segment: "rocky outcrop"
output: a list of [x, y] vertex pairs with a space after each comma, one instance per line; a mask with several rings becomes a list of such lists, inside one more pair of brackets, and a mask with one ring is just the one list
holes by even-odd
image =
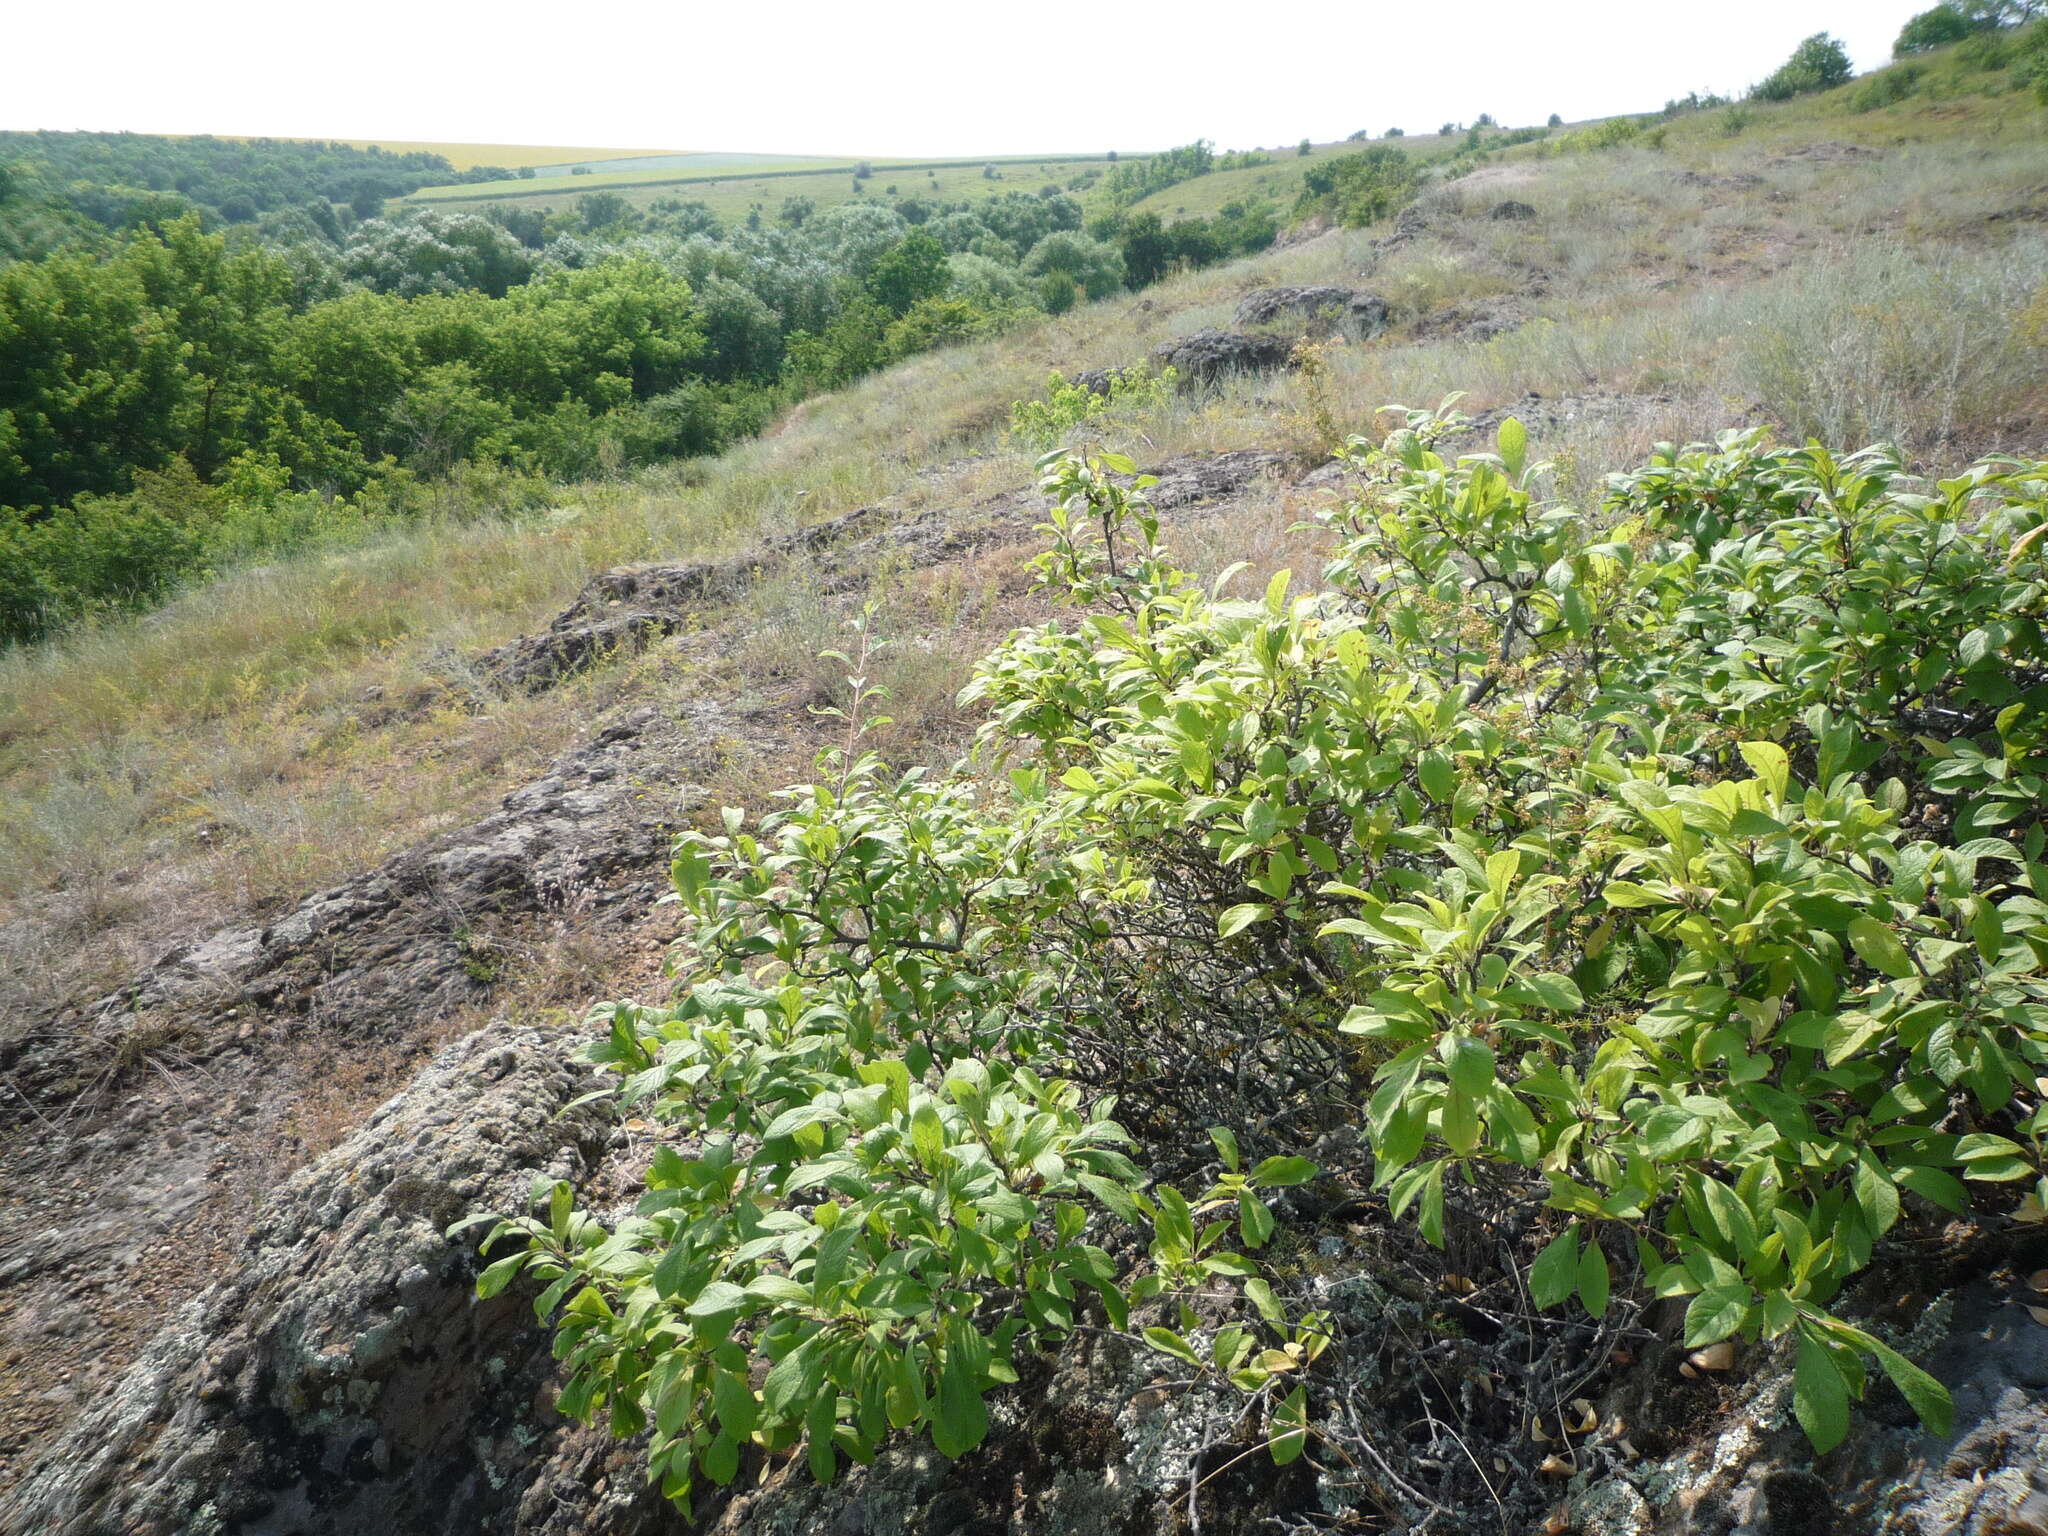
[[1483, 341], [1520, 327], [1532, 317], [1530, 307], [1520, 296], [1510, 294], [1447, 306], [1424, 317], [1416, 327], [1417, 339], [1452, 339], [1470, 341]]
[[754, 583], [763, 572], [796, 555], [810, 555], [871, 528], [883, 516], [878, 508], [864, 508], [766, 540], [744, 555], [727, 560], [619, 567], [593, 578], [544, 631], [521, 637], [480, 655], [474, 664], [481, 674], [499, 685], [531, 692], [542, 690], [611, 655], [634, 653], [656, 639], [683, 628], [693, 613], [734, 597]]
[[1283, 336], [1226, 332], [1211, 329], [1200, 331], [1162, 344], [1150, 355], [1155, 368], [1174, 367], [1183, 390], [1209, 386], [1236, 375], [1273, 371], [1288, 366], [1294, 344]]
[[[766, 540], [742, 555], [719, 561], [635, 565], [616, 568], [594, 577], [546, 628], [476, 656], [473, 671], [496, 686], [536, 693], [613, 656], [633, 654], [743, 594], [767, 574], [800, 559], [823, 590], [835, 592], [868, 556], [906, 550], [921, 560], [947, 559], [1018, 532], [998, 514], [1037, 497], [1004, 493], [968, 508], [937, 508], [910, 516], [891, 516], [884, 507], [863, 508]], [[1205, 333], [1170, 347], [1184, 347], [1183, 376], [1207, 382], [1229, 371], [1283, 366], [1291, 349], [1278, 338]], [[1230, 468], [1242, 455], [1188, 456], [1157, 472], [1198, 474], [1210, 495], [1228, 494], [1241, 486]], [[1108, 394], [1112, 381], [1136, 370], [1109, 368], [1083, 371], [1074, 381], [1098, 394]]]
[[1298, 334], [1317, 339], [1339, 336], [1361, 340], [1378, 334], [1388, 324], [1389, 306], [1384, 299], [1367, 291], [1332, 285], [1268, 287], [1255, 290], [1241, 300], [1234, 316], [1237, 325], [1247, 327], [1285, 326]]
[[231, 1017], [238, 1012], [311, 1014], [343, 1035], [367, 1036], [401, 1019], [411, 1028], [486, 994], [488, 965], [471, 947], [479, 924], [552, 912], [578, 902], [640, 910], [652, 896], [670, 829], [698, 792], [683, 778], [689, 733], [676, 721], [644, 708], [612, 724], [478, 822], [394, 857], [376, 869], [310, 896], [273, 922], [232, 926], [170, 951], [123, 989], [88, 1006], [67, 1028], [28, 1033], [6, 1045], [0, 1065], [32, 1097], [58, 1103], [76, 1089], [80, 1070], [102, 1068], [103, 1040], [127, 1018], [159, 1012]]
[[[1784, 1353], [1737, 1362], [1745, 1377], [1731, 1385], [1716, 1422], [1671, 1455], [1616, 1465], [1613, 1472], [1569, 1484], [1565, 1510], [1574, 1527], [1589, 1536], [1848, 1536], [1882, 1531], [1900, 1536], [2039, 1536], [2048, 1530], [2048, 1329], [2022, 1306], [2026, 1274], [2048, 1259], [2048, 1236], [2015, 1244], [2008, 1263], [1943, 1293], [1914, 1295], [1904, 1279], [1889, 1286], [1909, 1302], [1887, 1333], [1949, 1388], [1956, 1406], [1955, 1430], [1945, 1438], [1927, 1434], [1898, 1393], [1878, 1373], [1842, 1447], [1816, 1459], [1792, 1417], [1792, 1364]], [[1640, 1373], [1627, 1387], [1640, 1409], [1652, 1394], [1698, 1394], [1700, 1388]]]
[[454, 1020], [481, 1008], [506, 974], [563, 943], [611, 947], [622, 957], [660, 942], [650, 917], [671, 826], [696, 802], [690, 772], [708, 770], [721, 727], [641, 710], [616, 721], [479, 820], [306, 899], [270, 923], [238, 923], [172, 949], [118, 992], [82, 1009], [40, 1020], [0, 1045], [0, 1491], [80, 1412], [99, 1403], [164, 1322], [216, 1277], [240, 1265], [236, 1247], [257, 1208], [304, 1157], [323, 1151], [405, 1081]]
[[528, 692], [538, 692], [609, 657], [636, 653], [654, 640], [679, 628], [692, 607], [731, 597], [750, 582], [752, 568], [738, 560], [629, 567], [607, 572], [590, 583], [544, 632], [519, 637], [476, 658], [477, 671], [502, 686]]
[[1294, 466], [1288, 455], [1265, 450], [1237, 450], [1217, 455], [1188, 456], [1170, 460], [1148, 471], [1157, 481], [1145, 494], [1156, 510], [1169, 511], [1238, 496], [1259, 480], [1285, 476]]
[[1672, 178], [1676, 184], [1685, 186], [1724, 189], [1747, 189], [1766, 185], [1765, 178], [1754, 173], [1714, 174], [1687, 169], [1679, 172]]
[[1410, 203], [1396, 215], [1393, 231], [1375, 242], [1380, 251], [1391, 251], [1432, 234], [1433, 229], [1430, 217], [1419, 204]]
[[483, 1030], [451, 1046], [339, 1147], [276, 1192], [221, 1280], [179, 1309], [117, 1385], [86, 1412], [0, 1508], [0, 1530], [11, 1536], [285, 1536], [382, 1536], [588, 1529], [626, 1536], [626, 1523], [564, 1526], [524, 1515], [519, 1504], [550, 1455], [578, 1456], [551, 1406], [552, 1354], [521, 1293], [476, 1303], [474, 1237], [444, 1238], [446, 1225], [473, 1210], [521, 1207], [535, 1175], [588, 1183], [607, 1147], [606, 1119], [592, 1108], [566, 1109], [591, 1083], [587, 1071], [569, 1064], [570, 1039], [552, 1032]]

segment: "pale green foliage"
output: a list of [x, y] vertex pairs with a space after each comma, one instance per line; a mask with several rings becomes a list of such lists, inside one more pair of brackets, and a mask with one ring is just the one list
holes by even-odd
[[[1305, 1159], [1269, 1157], [1247, 1176], [1232, 1170], [1193, 1206], [1174, 1189], [1151, 1199], [1106, 1101], [1026, 1065], [1057, 1059], [1047, 1019], [1064, 978], [1033, 949], [1040, 916], [1074, 897], [1075, 883], [1037, 866], [1061, 807], [1038, 786], [1020, 784], [1016, 816], [996, 816], [969, 778], [889, 774], [875, 756], [853, 754], [882, 692], [864, 676], [874, 652], [863, 615], [858, 653], [825, 653], [850, 668], [846, 742], [820, 762], [835, 780], [787, 791], [788, 807], [753, 830], [731, 809], [719, 835], [685, 834], [674, 851], [674, 895], [694, 920], [677, 1001], [668, 1007], [608, 1006], [590, 1059], [623, 1075], [618, 1100], [686, 1136], [693, 1153], [661, 1147], [635, 1214], [610, 1228], [576, 1207], [567, 1184], [536, 1187], [546, 1217], [499, 1221], [486, 1244], [516, 1233], [528, 1246], [485, 1270], [478, 1293], [492, 1296], [524, 1270], [547, 1282], [535, 1312], [557, 1318], [558, 1350], [571, 1369], [561, 1408], [584, 1419], [605, 1411], [620, 1435], [651, 1427], [650, 1465], [669, 1496], [687, 1509], [700, 1478], [728, 1483], [750, 1444], [774, 1451], [805, 1441], [811, 1471], [829, 1481], [841, 1452], [865, 1462], [891, 1430], [923, 1429], [948, 1457], [973, 1449], [988, 1431], [984, 1393], [1016, 1378], [1012, 1355], [1070, 1332], [1086, 1292], [1119, 1329], [1132, 1308], [1256, 1269], [1220, 1242], [1233, 1219], [1252, 1248], [1269, 1239], [1275, 1220], [1256, 1192], [1310, 1177]], [[1259, 1324], [1236, 1328], [1212, 1365], [1248, 1390], [1295, 1369], [1320, 1347], [1319, 1319], [1286, 1322], [1267, 1294], [1257, 1298], [1282, 1342], [1265, 1364]], [[1092, 1213], [1153, 1228], [1149, 1273], [1120, 1276], [1105, 1249], [1083, 1241]], [[1156, 1324], [1144, 1336], [1173, 1354], [1189, 1351], [1180, 1331]], [[1194, 1216], [1214, 1208], [1228, 1217], [1195, 1230]], [[752, 1361], [773, 1362], [756, 1390]]]
[[[1658, 453], [1593, 512], [1548, 501], [1519, 422], [1502, 424], [1495, 453], [1445, 459], [1451, 414], [1417, 412], [1381, 446], [1352, 443], [1364, 493], [1331, 520], [1325, 591], [1296, 596], [1284, 571], [1254, 600], [1231, 600], [1174, 565], [1128, 460], [1048, 455], [1041, 582], [1080, 616], [1011, 635], [962, 697], [988, 707], [978, 766], [899, 775], [858, 754], [869, 650], [852, 654], [847, 741], [757, 829], [738, 812], [679, 841], [672, 875], [688, 923], [672, 1005], [607, 1007], [594, 1058], [624, 1075], [619, 1095], [684, 1138], [658, 1155], [637, 1214], [608, 1228], [553, 1188], [546, 1218], [503, 1223], [529, 1246], [485, 1271], [486, 1292], [530, 1269], [573, 1372], [564, 1407], [629, 1433], [653, 1423], [652, 1464], [673, 1497], [805, 1438], [818, 1476], [905, 1428], [958, 1455], [986, 1431], [983, 1395], [1090, 1309], [1187, 1365], [1243, 1387], [1277, 1461], [1304, 1455], [1315, 1433], [1307, 1370], [1329, 1339], [1324, 1317], [1291, 1318], [1254, 1261], [1277, 1227], [1260, 1191], [1315, 1175], [1283, 1142], [1249, 1168], [1238, 1145], [1304, 1111], [1361, 1122], [1388, 1205], [1438, 1243], [1460, 1223], [1519, 1203], [1531, 1295], [1592, 1312], [1683, 1296], [1687, 1343], [1783, 1339], [1796, 1358], [1796, 1413], [1818, 1447], [1840, 1440], [1872, 1356], [1933, 1426], [1951, 1411], [1933, 1378], [1831, 1309], [1893, 1228], [2041, 1177], [2048, 1069], [2048, 895], [2041, 722], [2048, 713], [2048, 464], [1989, 463], [1931, 488], [1905, 479], [1887, 454], [1768, 449], [1756, 433]], [[1194, 1200], [1142, 1177], [1108, 1094], [1131, 1127], [1167, 1141], [1209, 1123], [1224, 1173]], [[1223, 1276], [1242, 1282], [1244, 1316], [1200, 1343], [1188, 1293]], [[1121, 1270], [1091, 1237], [1118, 1220], [1150, 1230], [1145, 1261]]]
[[1043, 398], [1012, 403], [1011, 435], [1043, 451], [1062, 443], [1077, 427], [1099, 428], [1113, 418], [1125, 418], [1164, 406], [1172, 398], [1178, 375], [1176, 370], [1168, 368], [1155, 375], [1141, 369], [1119, 370], [1110, 373], [1107, 393], [1098, 393], [1068, 380], [1057, 369], [1049, 374]]
[[[1826, 1310], [1914, 1195], [1961, 1216], [1973, 1183], [2037, 1178], [2048, 1117], [2037, 1082], [2048, 1059], [2048, 870], [2041, 865], [2041, 759], [2044, 466], [1981, 467], [1926, 494], [1903, 494], [1886, 455], [1761, 450], [1756, 433], [1677, 453], [1615, 483], [1612, 532], [1529, 496], [1518, 429], [1504, 427], [1501, 461], [1446, 464], [1427, 449], [1427, 418], [1363, 463], [1388, 483], [1379, 518], [1354, 520], [1339, 572], [1364, 581], [1386, 631], [1454, 678], [1476, 676], [1468, 699], [1552, 719], [1564, 705], [1593, 729], [1550, 732], [1559, 750], [1533, 819], [1511, 840], [1454, 838], [1446, 877], [1412, 893], [1359, 891], [1360, 914], [1327, 925], [1371, 949], [1383, 985], [1340, 1026], [1396, 1051], [1378, 1070], [1369, 1116], [1380, 1179], [1439, 1234], [1443, 1181], [1482, 1161], [1524, 1166], [1548, 1178], [1551, 1205], [1576, 1217], [1531, 1274], [1536, 1299], [1606, 1308], [1610, 1265], [1587, 1235], [1632, 1230], [1644, 1283], [1658, 1295], [1689, 1296], [1686, 1343], [1797, 1333], [1801, 1422], [1823, 1450], [1846, 1430], [1831, 1405], [1862, 1395], [1861, 1355], [1873, 1352], [1926, 1419], [1946, 1423], [1947, 1399], [1929, 1377]], [[1484, 816], [1484, 741], [1420, 765], [1421, 792]], [[1905, 831], [1905, 812], [1951, 821], [1952, 844]], [[1784, 741], [1811, 767], [1802, 786]]]

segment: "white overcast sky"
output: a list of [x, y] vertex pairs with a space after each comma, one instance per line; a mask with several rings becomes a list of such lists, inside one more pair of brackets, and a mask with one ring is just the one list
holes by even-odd
[[1340, 138], [1357, 129], [1424, 131], [1486, 111], [1508, 124], [1652, 109], [1693, 89], [1734, 94], [1778, 64], [1804, 36], [1826, 29], [1845, 41], [1860, 71], [1882, 63], [1902, 20], [1933, 0], [1304, 0], [1284, 5], [1206, 5], [1179, 0], [822, 4], [809, 0], [589, 0], [576, 4], [369, 0], [317, 5], [275, 0], [26, 0], [9, 10], [0, 127], [896, 156], [1144, 150], [1206, 137], [1226, 148]]

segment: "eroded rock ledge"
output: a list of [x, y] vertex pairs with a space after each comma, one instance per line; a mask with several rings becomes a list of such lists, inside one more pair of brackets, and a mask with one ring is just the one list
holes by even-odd
[[590, 1085], [562, 1033], [483, 1030], [449, 1047], [347, 1140], [272, 1196], [227, 1275], [177, 1310], [115, 1388], [73, 1425], [0, 1509], [0, 1528], [15, 1536], [217, 1536], [230, 1532], [441, 1532], [505, 1530], [529, 1479], [498, 1475], [500, 1464], [531, 1465], [536, 1446], [562, 1437], [546, 1388], [554, 1363], [522, 1295], [475, 1303], [473, 1247], [442, 1236], [446, 1224], [473, 1209], [519, 1205], [535, 1174], [586, 1180], [603, 1156], [609, 1132], [600, 1110], [563, 1108]]

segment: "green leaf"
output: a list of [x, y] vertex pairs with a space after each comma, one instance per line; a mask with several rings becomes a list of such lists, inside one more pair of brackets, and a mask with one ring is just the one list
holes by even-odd
[[1560, 610], [1569, 631], [1576, 637], [1583, 638], [1591, 633], [1593, 622], [1593, 612], [1580, 588], [1575, 585], [1565, 590], [1560, 599]]
[[1602, 892], [1603, 899], [1608, 906], [1622, 909], [1639, 908], [1665, 904], [1664, 898], [1657, 896], [1638, 883], [1626, 880], [1615, 880], [1607, 883]]
[[1251, 1176], [1252, 1183], [1260, 1188], [1299, 1185], [1314, 1177], [1318, 1173], [1317, 1165], [1309, 1159], [1298, 1156], [1274, 1156], [1266, 1159], [1257, 1165]]
[[1586, 1311], [1597, 1320], [1603, 1317], [1608, 1306], [1610, 1294], [1610, 1272], [1605, 1254], [1597, 1241], [1588, 1241], [1580, 1258], [1577, 1270], [1577, 1289]]
[[911, 1128], [911, 1139], [919, 1164], [928, 1171], [936, 1172], [942, 1164], [946, 1137], [942, 1119], [935, 1105], [928, 1100], [919, 1105], [912, 1115]]
[[1509, 891], [1519, 871], [1521, 855], [1512, 848], [1490, 854], [1485, 863], [1486, 876], [1488, 889], [1497, 895], [1503, 895]]
[[1871, 968], [1897, 980], [1915, 975], [1914, 965], [1904, 946], [1890, 928], [1866, 913], [1850, 919], [1847, 931], [1850, 942], [1859, 957]]
[[1440, 1162], [1429, 1166], [1423, 1185], [1421, 1204], [1417, 1220], [1418, 1229], [1426, 1241], [1439, 1248], [1444, 1247], [1444, 1183], [1445, 1165]]
[[1308, 1430], [1305, 1385], [1299, 1385], [1274, 1409], [1272, 1438], [1269, 1443], [1275, 1465], [1284, 1466], [1299, 1458], [1305, 1448]]
[[1127, 1332], [1129, 1325], [1129, 1299], [1116, 1285], [1104, 1283], [1096, 1288], [1112, 1327], [1119, 1332]]
[[1135, 1226], [1142, 1224], [1143, 1216], [1134, 1192], [1124, 1185], [1108, 1178], [1090, 1173], [1076, 1173], [1077, 1182], [1104, 1206], [1128, 1224]]
[[1969, 1198], [1963, 1184], [1951, 1175], [1939, 1169], [1922, 1166], [1909, 1166], [1895, 1170], [1896, 1183], [1955, 1215], [1966, 1216], [1969, 1210]]
[[1441, 751], [1432, 750], [1423, 754], [1418, 765], [1418, 779], [1425, 792], [1437, 803], [1446, 803], [1452, 799], [1456, 785], [1456, 774], [1450, 758]]
[[1233, 1132], [1225, 1127], [1218, 1126], [1210, 1128], [1209, 1135], [1227, 1169], [1232, 1172], [1237, 1171], [1240, 1165], [1240, 1152], [1237, 1140]]
[[715, 1372], [713, 1382], [713, 1403], [720, 1424], [726, 1433], [741, 1441], [750, 1436], [758, 1418], [758, 1402], [743, 1376], [733, 1372], [721, 1369]]
[[1707, 1286], [1694, 1297], [1685, 1314], [1684, 1344], [1688, 1348], [1697, 1348], [1717, 1342], [1734, 1334], [1748, 1319], [1752, 1305], [1752, 1291], [1746, 1282], [1730, 1281]]
[[796, 1106], [776, 1117], [761, 1133], [762, 1140], [772, 1140], [792, 1135], [809, 1124], [843, 1122], [844, 1116], [836, 1110], [814, 1103]]
[[814, 1299], [812, 1288], [778, 1274], [762, 1274], [754, 1277], [745, 1288], [747, 1295], [773, 1303], [801, 1306], [810, 1304]]
[[722, 1487], [728, 1485], [737, 1474], [740, 1464], [740, 1449], [736, 1438], [731, 1433], [721, 1432], [705, 1448], [699, 1457], [699, 1463], [708, 1478], [716, 1485]]
[[1439, 1117], [1439, 1129], [1445, 1141], [1455, 1153], [1468, 1154], [1477, 1148], [1480, 1137], [1477, 1103], [1472, 1095], [1453, 1084], [1442, 1100]]
[[1757, 778], [1763, 782], [1774, 800], [1784, 800], [1789, 778], [1789, 758], [1783, 747], [1766, 740], [1740, 743], [1739, 751]]
[[1254, 1248], [1262, 1247], [1275, 1231], [1275, 1220], [1267, 1206], [1250, 1192], [1242, 1192], [1238, 1198], [1240, 1230], [1247, 1245]]
[[1268, 1282], [1259, 1278], [1245, 1280], [1243, 1290], [1263, 1318], [1274, 1326], [1284, 1326], [1286, 1319], [1285, 1311], [1277, 1300]]
[[734, 1314], [745, 1308], [750, 1299], [748, 1292], [735, 1284], [720, 1280], [709, 1283], [685, 1309], [685, 1315], [694, 1318], [707, 1318]]
[[1570, 977], [1556, 973], [1539, 973], [1514, 979], [1501, 989], [1500, 995], [1505, 1000], [1537, 1006], [1559, 1013], [1577, 1013], [1584, 1008], [1584, 999], [1580, 988]]
[[1959, 1138], [1953, 1152], [1954, 1159], [1962, 1164], [2024, 1154], [2024, 1149], [2007, 1138], [1986, 1133], [1972, 1133]]
[[977, 1447], [987, 1435], [988, 1415], [974, 1372], [961, 1349], [956, 1345], [949, 1349], [940, 1373], [937, 1397], [931, 1422], [931, 1432], [934, 1446], [950, 1459], [956, 1459]]
[[476, 1283], [476, 1294], [478, 1298], [488, 1300], [501, 1293], [533, 1254], [519, 1253], [494, 1262], [483, 1270]]
[[1181, 1334], [1162, 1326], [1147, 1326], [1141, 1335], [1153, 1348], [1199, 1368], [1202, 1364], [1200, 1357]]
[[1242, 903], [1229, 908], [1220, 915], [1217, 926], [1219, 939], [1227, 939], [1255, 923], [1265, 921], [1273, 916], [1275, 910], [1271, 905], [1262, 903]]
[[1482, 1096], [1494, 1085], [1495, 1055], [1492, 1049], [1476, 1037], [1458, 1032], [1445, 1035], [1441, 1052], [1446, 1062], [1453, 1087], [1460, 1093], [1473, 1098]]
[[1794, 1409], [1796, 1418], [1817, 1452], [1825, 1455], [1846, 1437], [1849, 1420], [1847, 1387], [1829, 1349], [1802, 1329], [1798, 1345], [1794, 1379]]
[[1578, 1223], [1573, 1223], [1547, 1245], [1530, 1268], [1528, 1279], [1531, 1295], [1540, 1309], [1555, 1306], [1570, 1296], [1578, 1283], [1580, 1238]]
[[813, 1334], [777, 1361], [767, 1374], [762, 1391], [762, 1408], [772, 1420], [782, 1421], [800, 1419], [824, 1383], [826, 1368], [825, 1352], [819, 1336]]
[[837, 1393], [826, 1391], [813, 1401], [806, 1416], [808, 1464], [815, 1480], [822, 1485], [832, 1483], [837, 1471], [837, 1455], [834, 1443], [834, 1431], [837, 1424]]
[[1827, 1066], [1832, 1069], [1853, 1058], [1873, 1042], [1889, 1034], [1893, 1026], [1888, 1020], [1858, 1010], [1840, 1014], [1828, 1022], [1823, 1039], [1824, 1056]]
[[1727, 1185], [1712, 1177], [1700, 1177], [1697, 1186], [1699, 1196], [1711, 1220], [1713, 1229], [1735, 1253], [1747, 1258], [1755, 1257], [1757, 1249], [1757, 1237], [1753, 1217], [1739, 1195]]
[[1519, 479], [1526, 464], [1528, 436], [1526, 426], [1515, 417], [1509, 416], [1502, 420], [1497, 430], [1497, 448], [1508, 476], [1512, 479]]
[[1895, 1350], [1873, 1338], [1866, 1337], [1867, 1348], [1876, 1355], [1881, 1365], [1929, 1432], [1937, 1437], [1946, 1438], [1953, 1431], [1955, 1410], [1953, 1399], [1947, 1390], [1936, 1378]]
[[1736, 813], [1730, 824], [1729, 836], [1739, 839], [1762, 839], [1784, 835], [1788, 829], [1784, 824], [1761, 812], [1746, 808]]
[[2006, 1138], [1986, 1133], [1972, 1133], [1959, 1138], [1952, 1155], [1962, 1167], [1963, 1177], [1976, 1182], [2005, 1182], [2031, 1177], [2035, 1170], [2024, 1149]]
[[1896, 1188], [1889, 1173], [1867, 1152], [1860, 1155], [1852, 1181], [1854, 1196], [1874, 1235], [1882, 1235], [1896, 1223], [1900, 1212], [1900, 1203]]

